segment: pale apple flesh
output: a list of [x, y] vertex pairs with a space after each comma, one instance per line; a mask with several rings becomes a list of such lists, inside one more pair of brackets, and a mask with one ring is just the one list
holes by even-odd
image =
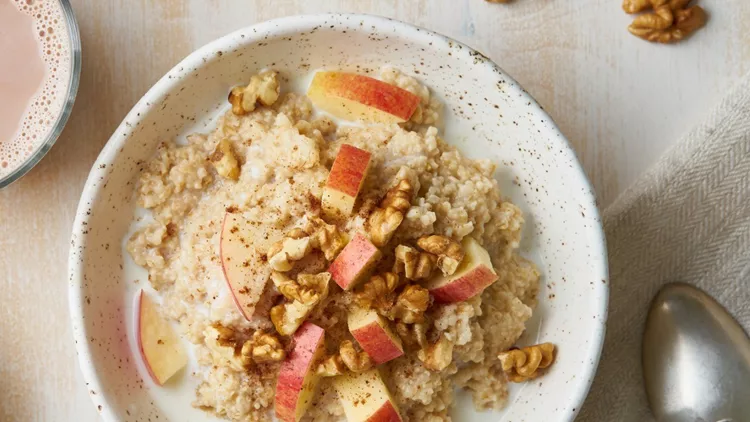
[[357, 341], [362, 348], [373, 360], [377, 365], [387, 362], [403, 355], [404, 353], [401, 339], [394, 333], [388, 321], [372, 309], [353, 308], [349, 313], [348, 318], [348, 327], [352, 335]]
[[179, 337], [174, 331], [170, 323], [160, 315], [158, 305], [142, 290], [136, 298], [136, 331], [137, 343], [139, 350], [149, 374], [156, 384], [162, 385], [188, 364], [188, 356]]
[[496, 281], [498, 277], [492, 265], [489, 253], [473, 238], [466, 236], [461, 243], [466, 255], [454, 274], [447, 276], [441, 274], [430, 280], [426, 285], [430, 293], [438, 303], [452, 303], [465, 301], [479, 294], [487, 287]]
[[325, 353], [324, 339], [325, 335], [324, 329], [306, 321], [295, 333], [292, 338], [293, 348], [285, 360], [281, 365], [276, 386], [275, 410], [277, 418], [285, 422], [297, 422], [302, 418], [312, 402], [320, 377], [317, 373], [317, 365]]
[[335, 378], [333, 382], [345, 412], [348, 422], [401, 422], [402, 418], [390, 394], [377, 369], [371, 369], [365, 372], [357, 373], [350, 372]]
[[308, 96], [316, 106], [342, 119], [388, 124], [405, 122], [409, 119], [417, 108], [421, 100], [417, 95], [396, 86], [367, 76], [350, 73], [330, 71], [320, 71], [315, 74], [308, 91]]
[[264, 260], [264, 253], [270, 245], [282, 236], [280, 231], [273, 229], [266, 229], [261, 231], [259, 226], [250, 223], [241, 214], [227, 212], [223, 221], [220, 242], [220, 256], [224, 276], [238, 310], [247, 320], [251, 320], [257, 312], [267, 311], [267, 307], [259, 306], [264, 304], [264, 294], [271, 270]]
[[371, 153], [347, 144], [342, 144], [335, 159], [327, 179], [322, 198], [322, 207], [326, 216], [333, 218], [349, 216], [353, 210], [358, 194], [367, 175], [371, 160]]
[[378, 248], [363, 235], [357, 232], [352, 239], [330, 265], [328, 270], [331, 274], [333, 280], [344, 290], [350, 290], [367, 277], [382, 256]]

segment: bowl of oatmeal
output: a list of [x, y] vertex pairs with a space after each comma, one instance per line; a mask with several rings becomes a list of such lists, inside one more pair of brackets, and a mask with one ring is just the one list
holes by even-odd
[[80, 364], [94, 403], [106, 420], [272, 421], [572, 420], [583, 402], [598, 363], [606, 322], [607, 278], [605, 246], [593, 194], [572, 150], [547, 115], [526, 92], [483, 55], [446, 37], [387, 18], [358, 15], [320, 15], [283, 18], [237, 31], [194, 52], [163, 77], [131, 111], [105, 147], [90, 174], [76, 216], [70, 256], [70, 304]]

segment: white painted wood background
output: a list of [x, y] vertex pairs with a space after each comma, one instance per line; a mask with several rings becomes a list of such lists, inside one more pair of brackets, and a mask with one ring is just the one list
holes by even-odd
[[27, 177], [0, 193], [0, 421], [97, 421], [98, 417], [79, 374], [68, 321], [66, 265], [70, 231], [78, 199], [90, 167], [106, 140], [133, 104], [169, 68], [195, 48], [230, 31], [264, 20], [284, 15], [332, 11], [373, 13], [393, 17], [449, 35], [484, 52], [519, 81], [549, 112], [575, 147], [596, 189], [602, 206], [606, 206], [708, 110], [750, 67], [750, 2], [746, 0], [699, 0], [712, 16], [708, 26], [687, 42], [674, 46], [653, 45], [630, 36], [625, 28], [631, 19], [620, 10], [620, 0], [517, 0], [510, 5], [489, 4], [479, 0], [72, 0], [79, 20], [83, 42], [83, 71], [79, 97], [67, 128], [49, 155]]

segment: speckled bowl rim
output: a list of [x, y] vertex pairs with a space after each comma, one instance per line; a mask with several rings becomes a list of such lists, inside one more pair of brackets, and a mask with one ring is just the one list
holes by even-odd
[[[262, 40], [262, 34], [276, 30], [307, 30], [311, 23], [319, 24], [328, 19], [347, 18], [362, 20], [375, 27], [401, 31], [416, 39], [423, 37], [437, 37], [445, 42], [460, 45], [470, 53], [469, 57], [484, 57], [482, 65], [490, 67], [506, 79], [508, 94], [523, 97], [536, 116], [549, 122], [554, 122], [532, 96], [490, 59], [470, 47], [451, 38], [420, 27], [393, 19], [376, 15], [339, 13], [332, 14], [295, 15], [262, 22], [233, 32], [211, 42], [191, 53], [162, 77], [138, 102], [130, 111], [106, 144], [93, 166], [83, 190], [73, 227], [69, 263], [69, 304], [74, 338], [79, 364], [88, 390], [103, 391], [102, 384], [93, 364], [91, 351], [84, 323], [84, 310], [83, 278], [84, 262], [83, 257], [87, 244], [87, 236], [82, 235], [91, 217], [86, 211], [101, 192], [108, 176], [100, 169], [110, 167], [128, 138], [124, 135], [131, 125], [135, 125], [148, 115], [148, 111], [159, 106], [164, 95], [174, 89], [183, 78], [173, 76], [180, 69], [197, 69], [206, 64], [203, 58], [224, 50], [229, 46], [250, 44]], [[555, 124], [551, 123], [548, 130], [559, 139], [563, 155], [575, 164], [575, 171], [579, 177], [577, 183], [586, 188], [584, 195], [589, 209], [596, 213], [591, 220], [596, 224], [588, 233], [594, 244], [599, 247], [597, 256], [601, 258], [599, 279], [608, 280], [608, 270], [606, 242], [592, 187], [571, 146]], [[601, 355], [605, 335], [609, 293], [609, 286], [605, 283], [598, 284], [593, 295], [600, 304], [599, 314], [603, 317], [602, 324], [597, 324], [593, 334], [593, 347], [586, 348], [593, 352], [588, 372], [577, 375], [586, 379], [568, 405], [571, 420], [575, 418], [591, 387]], [[119, 419], [104, 393], [90, 396], [105, 421], [115, 421]]]

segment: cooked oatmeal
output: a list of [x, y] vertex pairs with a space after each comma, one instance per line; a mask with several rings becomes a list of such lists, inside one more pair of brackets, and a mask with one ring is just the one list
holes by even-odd
[[[148, 271], [149, 281], [162, 297], [162, 314], [179, 325], [179, 333], [192, 344], [200, 369], [193, 374], [201, 380], [193, 405], [232, 421], [272, 421], [276, 381], [282, 362], [294, 346], [289, 336], [304, 322], [321, 327], [325, 333], [325, 355], [330, 359], [329, 375], [364, 370], [368, 362], [358, 360], [359, 368], [349, 366], [342, 344], [352, 341], [359, 359], [370, 359], [348, 330], [347, 317], [353, 306], [366, 306], [377, 310], [403, 341], [403, 355], [377, 366], [403, 421], [448, 421], [456, 387], [471, 391], [476, 409], [500, 409], [506, 404], [507, 379], [498, 355], [512, 347], [521, 335], [536, 303], [540, 275], [533, 263], [517, 255], [524, 218], [518, 207], [504, 199], [494, 178], [495, 165], [491, 161], [467, 159], [439, 136], [441, 102], [416, 79], [390, 68], [382, 72], [381, 79], [420, 97], [412, 116], [403, 123], [339, 126], [316, 110], [306, 95], [280, 92], [274, 71], [256, 75], [250, 85], [233, 90], [233, 109], [226, 112], [211, 133], [188, 135], [186, 142], [165, 141], [143, 169], [137, 188], [137, 204], [152, 213], [126, 243], [133, 260]], [[488, 253], [497, 279], [473, 297], [453, 303], [441, 303], [428, 293], [430, 278], [449, 277], [463, 258], [469, 236]], [[324, 213], [326, 181], [342, 145], [369, 152], [369, 166], [350, 216], [333, 220]], [[221, 251], [225, 218], [244, 222], [253, 236], [248, 246], [245, 297], [236, 301], [225, 279]], [[379, 259], [362, 282], [348, 292], [332, 281], [327, 269], [347, 242], [359, 236], [377, 244]], [[303, 420], [347, 420], [335, 386], [336, 376], [323, 376]], [[418, 240], [432, 234], [445, 243], [432, 248]]]

